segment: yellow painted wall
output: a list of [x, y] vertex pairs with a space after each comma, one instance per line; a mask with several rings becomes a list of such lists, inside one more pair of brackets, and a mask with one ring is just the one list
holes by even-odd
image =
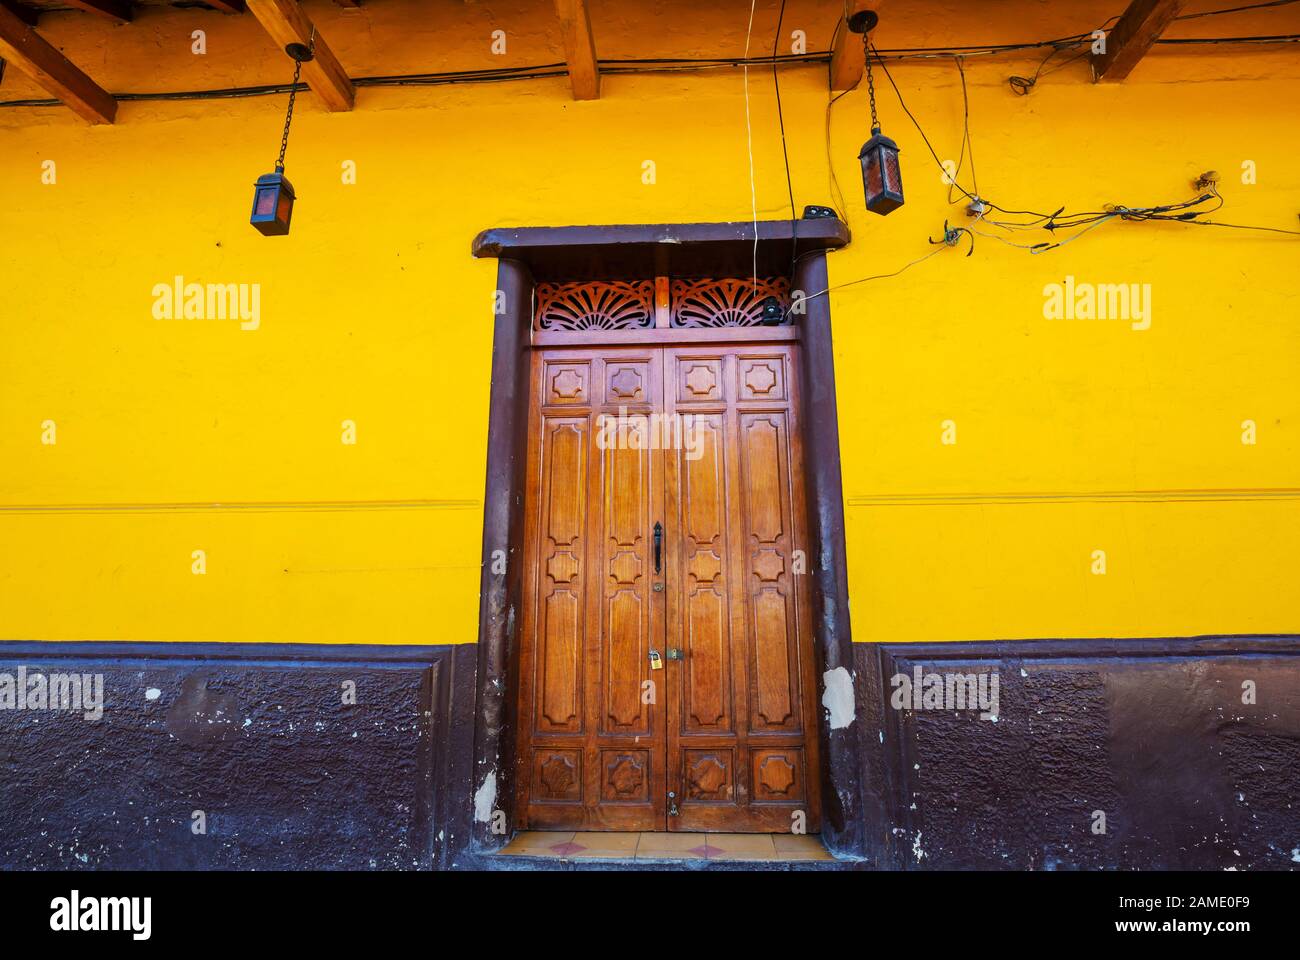
[[[0, 638], [435, 643], [475, 640], [494, 264], [469, 257], [470, 239], [485, 226], [749, 219], [751, 214], [742, 72], [723, 71], [605, 77], [601, 101], [574, 103], [564, 78], [445, 88], [361, 88], [355, 112], [327, 115], [309, 93], [300, 98], [287, 164], [300, 197], [290, 238], [264, 239], [246, 224], [252, 181], [273, 163], [286, 98], [122, 104], [115, 126], [88, 127], [63, 107], [0, 107]], [[1114, 223], [1041, 257], [980, 237], [973, 258], [948, 250], [896, 278], [854, 286], [832, 296], [855, 640], [879, 641], [1296, 631], [1300, 626], [1299, 239], [1174, 225]], [[1178, 201], [1205, 168], [1224, 173], [1225, 220], [1295, 228], [1300, 207], [1300, 58], [1295, 47], [1160, 48], [1122, 85], [1093, 85], [1081, 61], [1048, 75], [1026, 99], [1012, 94], [1005, 78], [1033, 71], [1036, 57], [970, 58], [971, 123], [980, 188], [1003, 206], [1053, 209]], [[113, 92], [202, 89], [287, 81], [291, 67], [250, 16], [148, 7], [123, 28], [74, 12], [45, 15], [39, 30]], [[352, 76], [555, 62], [562, 57], [549, 3], [373, 1], [356, 13], [314, 0], [306, 5]], [[891, 271], [928, 252], [945, 218], [966, 222], [884, 79], [877, 78], [882, 122], [903, 149], [907, 206], [885, 219], [864, 212], [855, 155], [868, 130], [864, 90], [835, 105], [832, 152], [855, 241], [829, 260], [833, 283]], [[880, 47], [1002, 43], [1079, 33], [1115, 12], [1110, 4], [897, 0], [886, 7]], [[748, 5], [592, 3], [601, 57], [713, 56], [743, 52]], [[784, 68], [782, 89], [797, 203], [828, 203], [825, 67]], [[1152, 326], [1043, 319], [1043, 286], [1069, 274], [1084, 282], [1152, 284]], [[262, 284], [261, 324], [154, 320], [152, 288], [180, 274], [188, 281]], [[962, 100], [952, 61], [899, 63], [893, 73], [943, 159], [957, 157]], [[788, 215], [770, 70], [750, 70], [758, 217]], [[1178, 24], [1178, 35], [1300, 33], [1300, 11], [1284, 9]], [[783, 31], [806, 30], [809, 49], [826, 49], [839, 3], [791, 2]], [[751, 52], [770, 52], [776, 6], [759, 3]], [[9, 68], [0, 101], [44, 95]], [[192, 30], [206, 30], [207, 55], [190, 53]], [[1107, 551], [1107, 575], [1091, 574], [1092, 550]], [[339, 442], [343, 419], [357, 423], [357, 445]], [[507, 31], [507, 54], [489, 53], [495, 29]], [[206, 550], [207, 575], [191, 573], [191, 552]], [[1245, 419], [1258, 423], [1258, 443], [1240, 443]], [[1257, 184], [1239, 182], [1244, 160], [1257, 164]], [[941, 444], [942, 421], [956, 423], [957, 444]], [[41, 444], [43, 421], [56, 422], [57, 444]], [[357, 184], [341, 183], [345, 160], [356, 161]], [[642, 161], [656, 162], [657, 183], [642, 183]], [[42, 184], [44, 160], [56, 162], [57, 184]]]

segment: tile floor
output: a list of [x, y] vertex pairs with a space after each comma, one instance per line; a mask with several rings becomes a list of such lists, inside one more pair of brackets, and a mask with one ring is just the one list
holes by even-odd
[[687, 860], [696, 859], [742, 861], [833, 861], [817, 836], [753, 834], [618, 832], [554, 832], [526, 831], [518, 834], [498, 855], [536, 857], [570, 860], [596, 859], [641, 860]]

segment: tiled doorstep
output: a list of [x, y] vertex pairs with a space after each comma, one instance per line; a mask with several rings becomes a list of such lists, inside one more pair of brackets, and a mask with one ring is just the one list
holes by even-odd
[[803, 861], [833, 861], [817, 836], [750, 834], [568, 832], [530, 832], [519, 833], [498, 855], [521, 856], [568, 860], [602, 859], [635, 860]]

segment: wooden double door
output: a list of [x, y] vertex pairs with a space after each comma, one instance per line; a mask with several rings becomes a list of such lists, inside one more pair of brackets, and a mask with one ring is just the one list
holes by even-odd
[[816, 832], [820, 819], [816, 691], [807, 595], [806, 520], [799, 423], [796, 342], [538, 349], [533, 355], [525, 552], [525, 591], [519, 666], [517, 806], [521, 828], [543, 829], [786, 832], [799, 826]]

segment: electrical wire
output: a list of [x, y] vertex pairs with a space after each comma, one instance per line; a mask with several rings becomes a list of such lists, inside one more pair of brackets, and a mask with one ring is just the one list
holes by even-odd
[[832, 109], [835, 103], [848, 94], [851, 90], [845, 90], [834, 96], [828, 96], [828, 100], [825, 115], [825, 143], [831, 193], [831, 199], [840, 220], [847, 221], [847, 216], [845, 212], [847, 205], [837, 177], [832, 150]]
[[1040, 63], [1032, 77], [1014, 75], [1008, 78], [1008, 82], [1014, 92], [1022, 96], [1028, 95], [1031, 90], [1043, 76], [1049, 75], [1089, 55], [1091, 51], [1086, 49], [1049, 70], [1044, 71], [1046, 64], [1064, 50], [1069, 49], [1068, 45], [1053, 49]]
[[[798, 54], [788, 54], [775, 57], [659, 58], [608, 59], [597, 61], [600, 71], [611, 74], [646, 74], [696, 71], [722, 68], [772, 64], [773, 58], [781, 65], [830, 64], [832, 51], [827, 50]], [[353, 85], [359, 87], [407, 86], [434, 86], [567, 77], [568, 69], [564, 62], [517, 67], [435, 72], [352, 78]], [[899, 48], [876, 50], [877, 62], [932, 59], [962, 56], [994, 55], [1070, 44], [1091, 35], [1082, 34], [1052, 40], [1002, 45]], [[115, 99], [122, 102], [219, 100], [283, 94], [289, 92], [291, 85], [282, 83], [205, 90], [128, 93], [110, 93]], [[1156, 44], [1276, 44], [1300, 42], [1300, 33], [1263, 36], [1198, 38], [1158, 38]], [[20, 107], [60, 106], [58, 98], [24, 98], [0, 102], [0, 107]]]
[[[950, 175], [918, 120], [907, 105], [898, 86], [884, 62], [877, 55], [877, 59], [895, 93], [901, 107], [918, 132], [945, 179], [949, 181], [950, 195], [952, 186], [956, 186], [969, 200], [974, 201], [979, 199], [976, 195], [962, 187], [955, 175]], [[1047, 219], [1049, 215], [1035, 214], [1031, 211], [1006, 211], [999, 207], [994, 207], [1002, 212], [1014, 215], [1027, 214]], [[876, 49], [873, 44], [869, 44], [869, 55], [876, 55]]]
[[[1111, 16], [1086, 37], [1082, 35], [1055, 46], [1041, 62], [1032, 77], [1014, 76], [1008, 78], [1008, 82], [1017, 95], [1027, 95], [1042, 76], [1048, 75], [1087, 56], [1090, 51], [1086, 50], [1044, 73], [1044, 68], [1057, 54], [1074, 46], [1089, 44], [1089, 38], [1099, 31], [1104, 31], [1114, 22], [1118, 20], [1119, 16]], [[1300, 0], [1268, 0], [1264, 2], [1176, 16], [1175, 21], [1192, 20], [1259, 9], [1290, 5]], [[1206, 42], [1200, 38], [1157, 38], [1166, 42]], [[1257, 42], [1266, 38], [1255, 38]]]
[[744, 87], [744, 96], [750, 183], [754, 233], [753, 250], [753, 280], [755, 294], [758, 289], [757, 267], [759, 239], [758, 233], [757, 206], [754, 165], [752, 128], [750, 107], [748, 62], [756, 0], [751, 0], [751, 6], [745, 44]]
[[[1042, 76], [1048, 75], [1089, 55], [1090, 51], [1086, 50], [1067, 60], [1051, 70], [1044, 72], [1044, 68], [1049, 61], [1062, 51], [1081, 44], [1087, 45], [1087, 40], [1082, 38], [1056, 47], [1042, 60], [1032, 77], [1014, 76], [1008, 78], [1009, 84], [1016, 93], [1023, 96], [1028, 94]], [[1183, 15], [1173, 18], [1177, 21], [1198, 19], [1213, 16], [1292, 4], [1300, 0], [1270, 0], [1260, 3]], [[1096, 30], [1105, 31], [1113, 21], [1119, 20], [1118, 16], [1112, 16], [1102, 23]], [[1179, 38], [1166, 38], [1173, 42], [1179, 42]], [[1198, 37], [1184, 42], [1198, 42]]]
[[784, 121], [777, 60], [777, 52], [781, 38], [781, 34], [786, 6], [786, 0], [781, 0], [778, 16], [778, 21], [774, 37], [772, 56], [772, 72], [781, 138], [783, 157], [791, 215], [791, 263], [790, 276], [792, 276], [797, 253], [798, 239], [798, 221], [792, 185], [792, 179]]
[[1283, 6], [1298, 2], [1298, 0], [1267, 0], [1267, 2], [1260, 2], [1242, 6], [1181, 15], [1174, 18], [1179, 21], [1240, 12], [1258, 9]]
[[[970, 116], [968, 91], [962, 57], [954, 57], [960, 79], [963, 101], [963, 127], [962, 144], [953, 179], [960, 175], [964, 161], [969, 153], [971, 172], [975, 196], [978, 197], [980, 193], [973, 152], [973, 143], [970, 136]], [[955, 202], [952, 197], [952, 182], [948, 187], [948, 201], [950, 205]]]
[[792, 313], [803, 308], [810, 301], [837, 291], [868, 282], [895, 277], [938, 254], [953, 245], [943, 241], [931, 241], [939, 244], [936, 249], [909, 262], [897, 269], [888, 273], [869, 276], [829, 286], [815, 293], [794, 298], [783, 315], [782, 322]]
[[[846, 206], [843, 193], [838, 182], [832, 151], [832, 113], [834, 104], [852, 90], [845, 90], [837, 94], [829, 89], [824, 124], [824, 134], [831, 202], [840, 220], [847, 221]], [[830, 46], [834, 49], [840, 30], [846, 26], [850, 13], [848, 0], [845, 0], [843, 14], [837, 22], [832, 34]]]
[[[964, 196], [1004, 215], [1030, 217], [1029, 221], [994, 220], [981, 213], [977, 220], [1008, 231], [1038, 229], [1053, 231], [1095, 226], [1116, 218], [1131, 220], [1175, 220], [1183, 223], [1300, 236], [1299, 231], [1197, 218], [1208, 211], [1187, 210], [1183, 205], [1117, 208], [1066, 215], [1064, 206], [1050, 214], [1029, 210], [1009, 210], [987, 200], [965, 189], [959, 181], [953, 184]], [[752, 0], [744, 57], [611, 59], [598, 61], [602, 72], [626, 74], [686, 71], [742, 66], [745, 72], [746, 115], [751, 178], [751, 201], [755, 233], [754, 272], [756, 277], [758, 244], [756, 187], [753, 174], [752, 131], [748, 92], [748, 66], [770, 63], [775, 75], [779, 65], [830, 63], [831, 51], [778, 55], [779, 36], [771, 57], [749, 57], [756, 0]], [[1051, 51], [1027, 85], [1073, 61], [1067, 61], [1047, 72], [1041, 68], [1056, 54], [1091, 37], [1091, 33], [1033, 42], [991, 45], [880, 49], [868, 46], [886, 75], [902, 107], [946, 178], [947, 173], [926, 133], [907, 105], [885, 62], [954, 57], [963, 78], [964, 118], [963, 147], [973, 164], [963, 58], [978, 55], [993, 55], [1049, 47]], [[568, 75], [567, 64], [559, 62], [527, 66], [353, 78], [356, 87], [429, 86], [554, 78]], [[306, 84], [270, 84], [207, 90], [110, 94], [117, 100], [127, 102], [213, 100], [276, 95], [306, 88]], [[1235, 44], [1300, 42], [1300, 33], [1263, 36], [1197, 38], [1158, 38], [1157, 44]], [[846, 205], [831, 156], [833, 107], [849, 90], [828, 98], [825, 120], [825, 134], [830, 184], [838, 215], [845, 220]], [[1275, 0], [1183, 16], [1177, 19], [1191, 19], [1287, 5], [1300, 0]], [[20, 108], [60, 105], [58, 98], [27, 98], [0, 102], [0, 107]], [[1070, 239], [1031, 247], [1035, 249], [1055, 249]], [[794, 209], [787, 150], [787, 186]], [[1006, 243], [1005, 238], [973, 231]], [[1186, 202], [1196, 205], [1205, 198]]]
[[[1008, 216], [1030, 217], [1028, 221], [987, 220], [990, 224], [1009, 230], [1044, 230], [1055, 236], [1057, 231], [1079, 230], [1081, 235], [1106, 222], [1116, 219], [1135, 221], [1167, 221], [1252, 230], [1289, 235], [1300, 235], [1300, 231], [1293, 231], [1280, 228], [1224, 223], [1202, 218], [1222, 208], [1224, 201], [1211, 180], [1203, 180], [1210, 189], [1193, 198], [1175, 203], [1133, 207], [1115, 204], [1102, 210], [1067, 213], [1065, 205], [1049, 214], [1031, 210], [1009, 210], [968, 190], [953, 176], [949, 176], [930, 139], [909, 107], [887, 66], [880, 62], [904, 112], [917, 130], [934, 161], [949, 182], [949, 203], [953, 202], [951, 194], [953, 185], [969, 199], [977, 220], [982, 220], [987, 210], [991, 209]], [[1041, 253], [1061, 247], [1077, 238], [1072, 237], [1031, 245], [1030, 252]], [[964, 115], [969, 115], [968, 92], [963, 83]], [[968, 121], [963, 136], [969, 136]]]
[[[1091, 41], [1091, 34], [1080, 34], [1051, 40], [1016, 43], [1011, 44], [914, 48], [888, 48], [877, 51], [878, 59], [901, 60], [914, 60], [944, 58], [960, 54], [968, 56], [990, 56], [1053, 47], [1068, 47]], [[1153, 42], [1158, 45], [1201, 44], [1205, 45], [1263, 43], [1286, 43], [1300, 41], [1300, 34], [1291, 34], [1201, 38], [1158, 38]]]

